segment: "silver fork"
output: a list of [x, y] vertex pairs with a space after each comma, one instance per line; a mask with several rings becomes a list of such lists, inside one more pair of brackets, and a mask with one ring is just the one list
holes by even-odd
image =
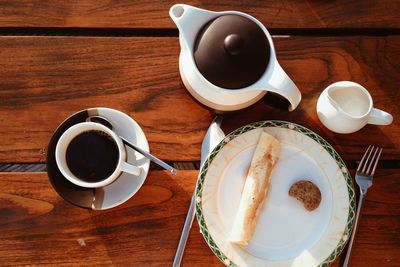
[[[357, 169], [355, 178], [356, 182], [359, 187], [360, 191], [360, 196], [357, 209], [354, 228], [352, 233], [343, 267], [347, 267], [349, 263], [351, 255], [352, 247], [355, 235], [357, 230], [359, 217], [360, 216], [367, 191], [372, 185], [373, 177], [377, 165], [382, 151], [382, 148], [371, 146], [369, 146], [363, 156], [359, 164]], [[373, 155], [371, 159], [372, 153]]]

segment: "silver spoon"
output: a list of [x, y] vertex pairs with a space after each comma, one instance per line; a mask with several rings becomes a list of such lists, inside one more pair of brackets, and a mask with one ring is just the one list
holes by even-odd
[[[123, 137], [117, 134], [119, 138], [123, 141], [124, 144], [130, 147], [146, 157], [152, 161], [165, 169], [170, 171], [172, 174], [176, 174], [177, 170], [168, 164], [154, 156], [148, 152], [133, 144], [129, 141], [127, 140]], [[112, 130], [114, 130], [114, 128], [111, 122], [106, 118], [102, 116], [96, 115], [92, 116], [90, 116], [85, 120], [87, 121], [99, 123], [103, 125]]]

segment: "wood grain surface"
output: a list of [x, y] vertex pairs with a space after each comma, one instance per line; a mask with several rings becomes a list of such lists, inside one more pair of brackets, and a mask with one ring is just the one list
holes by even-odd
[[[2, 0], [0, 4], [0, 27], [76, 27], [81, 28], [85, 27], [94, 28], [153, 28], [158, 29], [163, 28], [176, 29], [168, 14], [169, 8], [177, 1], [117, 1], [101, 0], [97, 1], [81, 0], [66, 1], [58, 0], [47, 1], [33, 0], [24, 0], [20, 1]], [[229, 1], [225, 0], [217, 1], [187, 1], [183, 3], [215, 11], [236, 10], [248, 13], [256, 17], [270, 29], [293, 28], [327, 29], [360, 28], [400, 28], [400, 3], [396, 0], [341, 1], [298, 1], [294, 0], [286, 1]]]
[[[180, 171], [176, 177], [165, 171], [155, 171], [150, 173], [144, 185], [135, 196], [119, 207], [103, 211], [94, 211], [78, 208], [67, 203], [58, 196], [48, 181], [46, 173], [0, 173], [0, 265], [39, 265], [48, 264], [60, 266], [74, 265], [141, 266], [169, 266], [172, 262], [197, 176], [197, 171]], [[400, 230], [400, 198], [398, 194], [398, 181], [400, 177], [398, 170], [384, 170], [378, 169], [373, 186], [368, 193], [367, 198], [354, 248], [352, 266], [395, 266], [400, 260], [400, 239], [398, 234]], [[211, 251], [199, 231], [198, 224], [194, 222], [185, 253], [182, 266], [223, 266]], [[340, 266], [342, 255], [332, 266]]]
[[[152, 152], [162, 159], [172, 161], [197, 161], [200, 157], [200, 144], [214, 113], [196, 102], [184, 88], [178, 70], [179, 43], [177, 38], [171, 37], [140, 38], [136, 37], [115, 38], [97, 37], [0, 37], [0, 141], [0, 162], [6, 163], [13, 162], [44, 162], [47, 144], [53, 132], [64, 119], [77, 111], [91, 107], [111, 107], [126, 113], [135, 119], [143, 129], [149, 141]], [[279, 62], [302, 91], [303, 99], [299, 107], [291, 113], [282, 108], [286, 104], [270, 94], [254, 106], [233, 114], [225, 114], [224, 130], [228, 132], [244, 124], [260, 120], [278, 119], [298, 123], [318, 133], [334, 146], [345, 160], [359, 160], [367, 145], [374, 144], [384, 146], [383, 159], [394, 160], [400, 157], [400, 125], [397, 118], [391, 126], [377, 126], [369, 125], [357, 133], [346, 135], [335, 134], [324, 128], [317, 118], [315, 107], [319, 95], [327, 85], [342, 80], [351, 80], [361, 84], [371, 91], [375, 106], [393, 114], [400, 114], [398, 102], [400, 95], [399, 81], [400, 71], [400, 40], [399, 36], [377, 37], [356, 36], [352, 37], [282, 37], [276, 36], [274, 40]]]
[[[0, 0], [0, 164], [28, 166], [45, 162], [48, 142], [56, 128], [71, 114], [90, 107], [110, 107], [126, 113], [139, 123], [147, 137], [152, 154], [181, 168], [200, 160], [201, 141], [215, 113], [194, 100], [182, 84], [178, 69], [179, 44], [177, 29], [167, 13], [175, 1], [81, 0], [64, 1], [58, 0]], [[400, 79], [400, 0], [334, 1], [209, 1], [189, 0], [186, 4], [214, 11], [237, 10], [256, 16], [272, 33], [279, 62], [302, 92], [302, 102], [294, 112], [286, 111], [287, 102], [272, 94], [268, 94], [256, 104], [239, 112], [225, 113], [222, 128], [227, 133], [248, 123], [261, 120], [285, 120], [300, 124], [319, 134], [335, 148], [353, 174], [359, 160], [370, 143], [384, 148], [372, 187], [368, 193], [354, 245], [351, 266], [400, 266], [400, 198], [399, 194], [400, 166]], [[165, 171], [153, 170], [138, 193], [124, 204], [110, 210], [94, 211], [76, 207], [63, 200], [52, 187], [45, 172], [23, 173], [20, 168], [11, 168], [16, 173], [0, 172], [0, 266], [171, 266], [198, 172], [181, 170], [174, 176]], [[315, 107], [319, 94], [330, 84], [342, 80], [352, 80], [370, 90], [375, 106], [394, 115], [394, 123], [389, 126], [368, 125], [359, 132], [343, 135], [330, 132], [318, 120]], [[194, 221], [181, 266], [223, 266], [207, 245]], [[343, 253], [331, 266], [341, 267], [344, 257]]]

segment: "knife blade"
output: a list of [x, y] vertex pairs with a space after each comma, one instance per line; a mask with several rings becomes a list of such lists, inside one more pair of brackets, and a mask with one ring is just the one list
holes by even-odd
[[[212, 151], [225, 136], [225, 135], [220, 126], [224, 117], [216, 116], [211, 123], [203, 140], [201, 148], [201, 158], [200, 167], [201, 167], [211, 151]], [[175, 256], [172, 266], [175, 267], [179, 267], [181, 263], [187, 240], [190, 230], [192, 226], [195, 214], [195, 192], [193, 192], [190, 204], [182, 231], [181, 235]]]

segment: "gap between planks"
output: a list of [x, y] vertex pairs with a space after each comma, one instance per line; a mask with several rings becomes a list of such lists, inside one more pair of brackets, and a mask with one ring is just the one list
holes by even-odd
[[[0, 164], [0, 173], [3, 172], [46, 172], [46, 164], [44, 163], [6, 163], [4, 164]], [[166, 162], [171, 165], [175, 168], [179, 170], [198, 170], [200, 166], [200, 162]], [[163, 168], [151, 162], [150, 166], [150, 170], [163, 170]]]
[[[68, 28], [34, 27], [0, 27], [0, 36], [59, 36], [94, 37], [178, 37], [179, 33], [177, 29], [157, 28], [84, 28]], [[282, 36], [348, 36], [379, 36], [400, 35], [400, 28], [328, 28], [324, 29], [318, 28], [275, 28], [268, 30], [271, 35]]]
[[[0, 165], [0, 172], [46, 172], [46, 163], [5, 163]], [[166, 162], [171, 165], [178, 170], [200, 170], [200, 164], [199, 160], [194, 162]], [[400, 169], [400, 160], [380, 160], [377, 169]], [[360, 161], [348, 161], [349, 164], [346, 166], [350, 169], [356, 169]], [[151, 162], [150, 166], [150, 170], [163, 170], [161, 167]]]

